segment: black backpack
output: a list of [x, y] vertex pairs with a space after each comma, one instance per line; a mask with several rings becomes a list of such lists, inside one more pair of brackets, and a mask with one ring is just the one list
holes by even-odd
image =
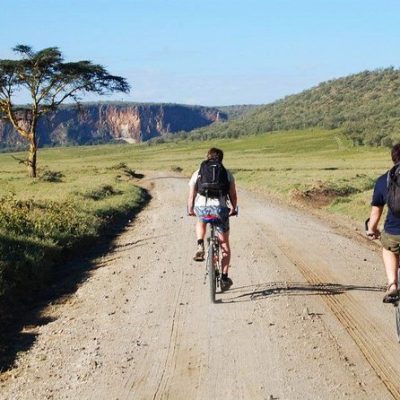
[[388, 172], [387, 179], [387, 203], [388, 207], [391, 211], [396, 217], [400, 217], [400, 164], [397, 164], [391, 168]]
[[204, 196], [212, 197], [216, 197], [225, 196], [229, 193], [230, 184], [228, 179], [228, 175], [227, 171], [223, 165], [217, 160], [212, 159], [203, 161], [200, 166], [197, 180], [196, 185], [197, 192]]

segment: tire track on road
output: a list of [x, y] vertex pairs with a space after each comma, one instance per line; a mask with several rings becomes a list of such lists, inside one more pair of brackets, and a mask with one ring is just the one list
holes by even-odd
[[152, 399], [155, 400], [161, 396], [165, 393], [165, 389], [168, 385], [169, 380], [171, 375], [173, 375], [176, 367], [176, 359], [175, 355], [179, 332], [178, 328], [179, 316], [181, 310], [179, 304], [181, 297], [182, 290], [184, 286], [184, 271], [182, 268], [181, 273], [181, 279], [179, 288], [174, 307], [174, 312], [172, 317], [169, 342], [167, 356], [165, 360], [161, 376], [157, 387]]
[[[400, 399], [400, 387], [398, 362], [389, 355], [398, 353], [398, 346], [393, 339], [389, 338], [382, 328], [366, 317], [367, 311], [364, 307], [357, 302], [355, 298], [347, 293], [340, 294], [327, 294], [321, 297], [352, 338], [362, 353], [377, 375], [386, 387], [394, 399]], [[281, 250], [292, 262], [305, 278], [308, 283], [322, 286], [328, 282], [333, 282], [334, 278], [320, 271], [316, 273], [305, 263], [297, 256], [292, 255], [290, 250], [287, 246], [277, 245]]]

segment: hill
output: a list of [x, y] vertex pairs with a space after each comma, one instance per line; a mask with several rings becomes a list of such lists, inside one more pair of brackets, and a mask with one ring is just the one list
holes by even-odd
[[304, 129], [316, 127], [330, 130], [340, 128], [356, 144], [380, 145], [389, 146], [400, 140], [400, 70], [391, 68], [372, 71], [366, 71], [346, 77], [324, 82], [315, 87], [260, 107], [238, 119], [197, 130], [192, 133], [194, 138], [225, 137], [234, 137], [271, 131]]
[[253, 111], [261, 106], [259, 105], [255, 105], [249, 104], [251, 105], [242, 105], [220, 106], [215, 108], [217, 108], [222, 112], [227, 115], [228, 120], [238, 119], [243, 117], [252, 111]]

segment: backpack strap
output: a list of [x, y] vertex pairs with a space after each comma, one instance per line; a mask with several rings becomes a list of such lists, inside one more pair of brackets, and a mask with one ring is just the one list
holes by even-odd
[[[393, 179], [396, 175], [400, 175], [400, 163], [398, 163], [396, 164], [388, 170], [387, 179], [387, 186], [388, 188], [390, 184]], [[397, 180], [394, 180], [397, 185], [399, 186]], [[398, 172], [398, 174], [395, 173]]]

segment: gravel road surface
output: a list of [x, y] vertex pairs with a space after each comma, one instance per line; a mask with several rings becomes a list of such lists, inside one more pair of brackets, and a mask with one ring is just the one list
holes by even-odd
[[116, 239], [113, 250], [97, 261], [87, 280], [66, 301], [46, 308], [49, 323], [39, 326], [29, 326], [24, 329], [38, 336], [29, 350], [18, 355], [14, 369], [3, 373], [0, 382], [0, 399], [19, 400], [55, 399], [160, 400], [195, 400], [352, 399], [400, 399], [400, 349], [395, 332], [393, 307], [382, 303], [384, 275], [379, 251], [365, 241], [356, 239], [357, 232], [344, 229], [339, 223], [324, 221], [301, 210], [280, 205], [260, 196], [239, 190], [240, 216], [231, 220], [232, 266], [230, 275], [234, 282], [230, 291], [217, 295], [217, 304], [210, 303], [204, 264], [191, 261], [196, 245], [194, 229], [195, 218], [186, 217], [187, 178], [158, 174], [147, 178], [153, 198], [148, 206]]

